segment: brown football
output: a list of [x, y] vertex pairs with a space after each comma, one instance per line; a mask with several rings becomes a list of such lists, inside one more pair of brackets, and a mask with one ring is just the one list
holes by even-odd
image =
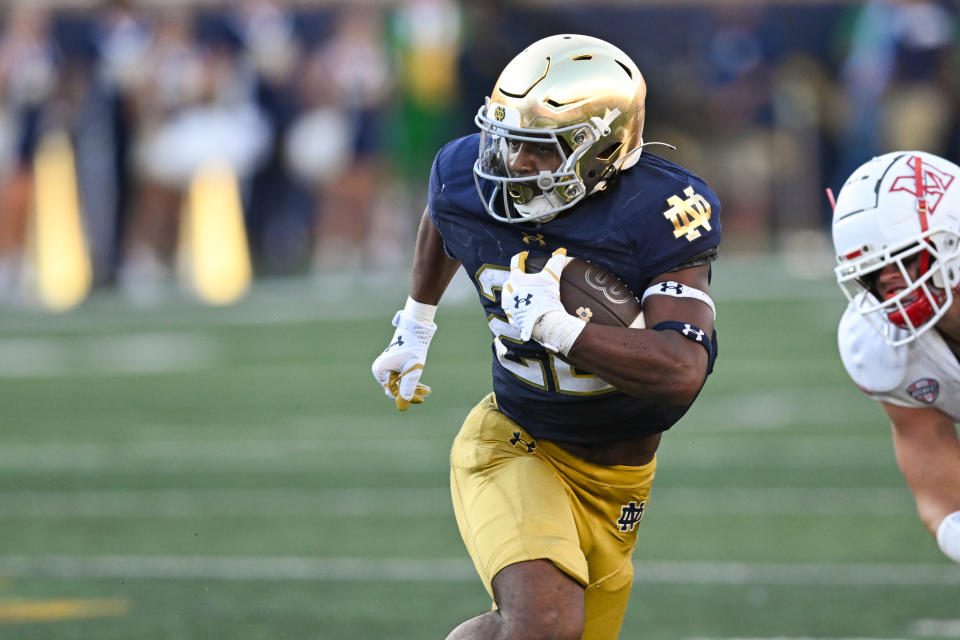
[[[606, 325], [628, 327], [643, 327], [642, 308], [636, 295], [616, 276], [600, 266], [578, 258], [573, 258], [564, 269], [561, 275], [560, 288], [561, 301], [568, 312], [590, 322]], [[526, 260], [526, 272], [531, 273], [540, 272], [550, 256], [531, 256]]]

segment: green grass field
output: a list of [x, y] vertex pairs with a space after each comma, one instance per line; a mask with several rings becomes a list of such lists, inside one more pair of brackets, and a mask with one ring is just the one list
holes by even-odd
[[[228, 309], [205, 309], [177, 299], [158, 310], [134, 310], [110, 294], [95, 296], [82, 309], [61, 317], [4, 309], [0, 329], [0, 638], [21, 640], [340, 639], [435, 639], [490, 605], [458, 537], [447, 490], [447, 451], [465, 413], [489, 388], [489, 332], [475, 303], [456, 289], [438, 314], [439, 330], [423, 378], [435, 391], [426, 404], [399, 415], [372, 380], [368, 366], [393, 332], [387, 321], [405, 296], [405, 275], [397, 285], [361, 283], [350, 289], [308, 280], [260, 284], [243, 303]], [[793, 280], [770, 259], [718, 262], [715, 280], [721, 355], [716, 369], [693, 410], [664, 437], [654, 492], [635, 557], [637, 580], [621, 638], [667, 639], [794, 638], [960, 638], [960, 568], [944, 559], [915, 516], [911, 498], [894, 464], [889, 431], [880, 409], [852, 386], [835, 352], [835, 327], [844, 301], [830, 280]]]

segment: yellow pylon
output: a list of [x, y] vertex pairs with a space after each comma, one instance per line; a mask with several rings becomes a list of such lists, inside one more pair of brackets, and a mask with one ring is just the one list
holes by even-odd
[[44, 308], [59, 312], [68, 311], [84, 300], [90, 291], [93, 277], [80, 203], [73, 149], [68, 134], [63, 130], [45, 135], [38, 146], [34, 160], [34, 203], [27, 229], [28, 266], [30, 295], [35, 295]]
[[200, 169], [191, 181], [182, 213], [178, 260], [182, 276], [193, 292], [210, 305], [228, 305], [240, 299], [249, 289], [252, 271], [237, 177], [231, 168], [225, 165], [217, 164]]

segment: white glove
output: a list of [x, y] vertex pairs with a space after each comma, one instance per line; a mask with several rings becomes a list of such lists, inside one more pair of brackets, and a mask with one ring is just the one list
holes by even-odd
[[437, 327], [436, 323], [419, 321], [403, 310], [399, 310], [391, 322], [396, 329], [391, 342], [381, 355], [373, 362], [372, 373], [389, 398], [394, 399], [398, 410], [405, 411], [411, 403], [416, 404], [422, 403], [431, 392], [429, 387], [419, 382], [425, 363], [429, 346]]
[[566, 255], [566, 250], [562, 248], [556, 250], [539, 273], [525, 274], [526, 260], [529, 252], [525, 251], [512, 256], [510, 267], [510, 275], [503, 287], [501, 295], [501, 305], [510, 323], [519, 329], [521, 340], [526, 341], [530, 340], [536, 323], [543, 316], [552, 311], [558, 311], [567, 314], [560, 300], [559, 284], [562, 270], [570, 260]]

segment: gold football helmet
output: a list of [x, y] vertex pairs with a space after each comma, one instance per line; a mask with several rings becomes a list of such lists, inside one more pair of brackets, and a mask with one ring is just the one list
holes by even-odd
[[[474, 119], [481, 132], [479, 155], [474, 167], [476, 185], [488, 214], [502, 222], [548, 221], [590, 195], [605, 189], [615, 175], [638, 162], [642, 141], [646, 86], [639, 69], [623, 51], [601, 39], [580, 35], [556, 35], [537, 41], [514, 58], [503, 70], [491, 94]], [[483, 180], [495, 183], [492, 193], [485, 194]]]

